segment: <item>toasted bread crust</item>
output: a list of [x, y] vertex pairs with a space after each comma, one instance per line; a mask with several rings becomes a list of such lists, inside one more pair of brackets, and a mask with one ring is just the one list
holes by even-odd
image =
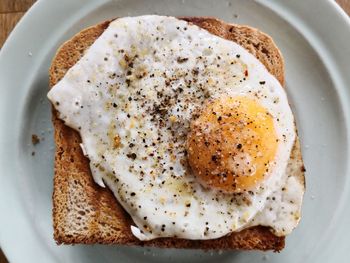
[[[95, 243], [106, 244], [115, 244], [177, 248], [226, 249], [250, 249], [279, 251], [284, 248], [285, 238], [276, 236], [266, 227], [260, 226], [250, 228], [218, 239], [208, 240], [189, 240], [170, 238], [161, 238], [145, 242], [140, 241], [131, 234], [130, 227], [133, 223], [130, 217], [119, 204], [109, 189], [98, 186], [93, 180], [89, 166], [89, 160], [84, 156], [80, 147], [81, 139], [79, 133], [65, 125], [58, 117], [57, 112], [53, 109], [53, 122], [55, 130], [54, 138], [56, 143], [53, 203], [53, 216], [54, 238], [58, 244], [91, 244]], [[218, 36], [237, 42], [255, 55], [280, 82], [284, 85], [284, 63], [280, 52], [270, 37], [251, 27], [228, 24], [214, 18], [202, 17], [183, 17], [182, 19], [199, 26]], [[50, 70], [50, 87], [54, 86], [65, 74], [67, 70], [79, 60], [86, 50], [103, 32], [108, 27], [110, 20], [83, 30], [62, 45], [54, 57]], [[297, 140], [293, 150], [294, 158], [301, 160], [300, 146]]]

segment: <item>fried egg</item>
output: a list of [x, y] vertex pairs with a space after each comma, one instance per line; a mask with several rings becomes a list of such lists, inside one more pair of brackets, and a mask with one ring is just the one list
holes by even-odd
[[91, 171], [96, 183], [103, 187], [108, 186], [136, 224], [130, 229], [139, 240], [149, 240], [161, 237], [174, 237], [197, 240], [214, 239], [256, 225], [269, 226], [276, 235], [283, 236], [289, 234], [298, 224], [304, 187], [287, 169], [296, 136], [294, 120], [285, 92], [281, 85], [253, 55], [237, 44], [214, 35], [196, 26], [172, 17], [150, 15], [115, 19], [84, 55], [47, 94], [65, 124], [80, 132], [84, 154], [89, 158]]

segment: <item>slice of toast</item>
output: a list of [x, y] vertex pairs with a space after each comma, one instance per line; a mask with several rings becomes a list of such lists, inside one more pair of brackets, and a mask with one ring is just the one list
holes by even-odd
[[[119, 204], [109, 189], [98, 186], [93, 180], [89, 166], [89, 161], [84, 155], [79, 145], [81, 141], [79, 133], [65, 125], [58, 117], [57, 113], [53, 108], [53, 122], [55, 130], [54, 138], [56, 143], [53, 206], [53, 216], [54, 238], [58, 244], [76, 244], [80, 243], [89, 244], [99, 243], [104, 244], [115, 244], [177, 248], [226, 249], [251, 249], [280, 251], [284, 247], [285, 237], [275, 236], [268, 227], [256, 226], [215, 240], [188, 240], [172, 238], [160, 238], [155, 240], [143, 242], [134, 237], [131, 232], [130, 227], [133, 223], [130, 217]], [[284, 85], [284, 63], [280, 52], [271, 38], [258, 30], [247, 26], [228, 24], [215, 18], [203, 17], [183, 17], [182, 19], [199, 26], [218, 36], [237, 42], [258, 58], [279, 81]], [[103, 32], [108, 27], [110, 20], [86, 29], [80, 32], [61, 46], [54, 57], [50, 70], [50, 87], [56, 84], [65, 74], [81, 57], [87, 49]], [[301, 154], [298, 140], [296, 140], [292, 155], [299, 161], [302, 170]]]

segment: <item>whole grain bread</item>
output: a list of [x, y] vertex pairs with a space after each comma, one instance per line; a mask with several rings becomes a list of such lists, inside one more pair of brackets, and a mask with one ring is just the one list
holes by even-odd
[[[56, 143], [53, 206], [53, 218], [54, 238], [58, 244], [92, 244], [96, 243], [162, 247], [167, 248], [233, 249], [251, 249], [280, 251], [284, 246], [286, 237], [275, 236], [268, 227], [257, 226], [213, 240], [189, 240], [170, 238], [162, 238], [145, 242], [140, 241], [131, 234], [130, 227], [133, 223], [130, 217], [119, 204], [109, 189], [98, 186], [93, 180], [89, 166], [89, 161], [84, 155], [79, 145], [81, 141], [79, 133], [65, 125], [58, 117], [57, 112], [53, 109], [53, 121], [55, 132], [54, 138]], [[281, 54], [271, 37], [252, 27], [229, 24], [214, 18], [206, 17], [183, 17], [180, 18], [207, 30], [213, 34], [238, 43], [244, 47], [261, 61], [272, 74], [284, 85], [284, 62]], [[56, 84], [65, 74], [81, 57], [87, 49], [103, 32], [108, 26], [111, 21], [106, 21], [80, 32], [63, 44], [56, 53], [50, 69], [50, 87]], [[292, 158], [298, 162], [298, 169], [303, 170], [303, 166], [298, 138], [292, 151]], [[299, 178], [304, 182], [303, 172]]]

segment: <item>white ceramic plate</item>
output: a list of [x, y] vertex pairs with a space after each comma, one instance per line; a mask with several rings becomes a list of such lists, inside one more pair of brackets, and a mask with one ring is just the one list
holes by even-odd
[[[350, 207], [345, 205], [349, 200], [350, 176], [349, 172], [350, 88], [350, 22], [344, 12], [333, 2], [312, 0], [302, 1], [277, 0], [273, 1], [219, 1], [201, 0], [164, 1], [118, 0], [112, 1], [84, 0], [40, 1], [35, 4], [16, 27], [1, 51], [0, 60], [0, 118], [1, 122], [0, 137], [0, 162], [1, 172], [0, 195], [0, 239], [2, 248], [11, 262], [165, 262], [339, 262], [348, 262], [346, 257], [350, 246], [348, 240], [350, 232]], [[51, 204], [54, 148], [49, 104], [46, 98], [48, 86], [48, 67], [56, 49], [64, 41], [83, 28], [113, 17], [151, 13], [175, 15], [215, 16], [229, 22], [252, 25], [259, 28], [272, 36], [285, 56], [287, 88], [298, 124], [307, 171], [306, 175], [307, 189], [300, 226], [287, 239], [286, 248], [280, 254], [256, 252], [207, 252], [188, 250], [130, 248], [114, 246], [57, 246], [52, 239]], [[41, 139], [40, 145], [32, 146], [31, 134], [38, 134]]]

